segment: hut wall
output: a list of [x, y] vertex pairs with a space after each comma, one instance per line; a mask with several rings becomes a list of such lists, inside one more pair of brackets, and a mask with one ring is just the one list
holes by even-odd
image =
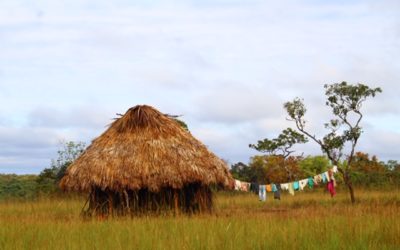
[[170, 213], [185, 213], [189, 214], [201, 212], [211, 212], [213, 204], [211, 188], [197, 183], [193, 183], [184, 186], [182, 189], [164, 188], [157, 192], [151, 192], [147, 189], [133, 190], [125, 190], [115, 191], [107, 189], [103, 190], [97, 187], [93, 188], [88, 198], [88, 207], [84, 209], [84, 214], [89, 216], [96, 215], [104, 216], [113, 215], [128, 215], [126, 214], [137, 215], [151, 213], [159, 214]]

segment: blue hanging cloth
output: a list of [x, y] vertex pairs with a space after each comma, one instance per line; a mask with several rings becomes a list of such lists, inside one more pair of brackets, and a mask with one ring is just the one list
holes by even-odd
[[293, 183], [293, 189], [295, 190], [299, 190], [299, 183], [300, 182], [296, 181], [294, 182]]

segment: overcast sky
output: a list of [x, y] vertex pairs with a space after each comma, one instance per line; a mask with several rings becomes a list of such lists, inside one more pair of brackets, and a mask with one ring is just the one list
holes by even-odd
[[[350, 83], [364, 83], [372, 87], [381, 86], [384, 92], [365, 104], [364, 133], [357, 149], [378, 156], [380, 160], [400, 159], [400, 1], [329, 1], [308, 0], [296, 1], [204, 0], [194, 1], [70, 0], [66, 2], [49, 0], [1, 0], [0, 5], [0, 173], [37, 173], [50, 165], [50, 160], [55, 157], [61, 141], [83, 141], [87, 143], [100, 134], [118, 113], [123, 113], [130, 107], [140, 104], [148, 104], [166, 113], [183, 115], [193, 135], [204, 143], [220, 157], [232, 163], [239, 161], [247, 162], [256, 152], [247, 145], [265, 137], [274, 138], [282, 129], [293, 125], [285, 119], [283, 103], [297, 96], [304, 98], [308, 111], [307, 116], [309, 129], [323, 136], [323, 124], [329, 117], [329, 110], [324, 105], [324, 84], [346, 81]], [[307, 155], [321, 153], [317, 145], [310, 143], [297, 149]]]

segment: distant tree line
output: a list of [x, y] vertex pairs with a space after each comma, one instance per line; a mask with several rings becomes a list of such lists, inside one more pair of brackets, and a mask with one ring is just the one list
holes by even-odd
[[20, 198], [24, 198], [28, 199], [37, 197], [38, 183], [37, 184], [38, 175], [27, 175], [5, 174], [0, 174], [0, 199]]
[[[297, 157], [291, 156], [286, 159], [280, 156], [274, 156], [259, 155], [251, 157], [249, 164], [245, 164], [241, 162], [231, 165], [230, 172], [235, 179], [249, 182], [266, 183], [282, 183], [297, 180], [318, 174], [327, 170], [331, 165], [328, 159], [324, 156], [317, 156]], [[0, 200], [17, 198], [32, 199], [40, 196], [57, 195], [60, 191], [58, 187], [58, 182], [62, 176], [70, 162], [67, 161], [59, 165], [53, 163], [51, 167], [45, 169], [38, 175], [30, 175], [0, 174]], [[367, 153], [357, 152], [354, 157], [352, 177], [354, 185], [370, 188], [379, 188], [400, 187], [400, 163], [394, 160], [390, 160], [386, 162], [379, 161], [375, 156], [370, 157]], [[344, 183], [339, 174], [336, 179], [340, 183]], [[82, 145], [80, 145], [78, 150], [82, 150]], [[287, 170], [288, 168], [291, 174], [289, 175]]]
[[50, 167], [42, 170], [39, 175], [27, 175], [5, 174], [0, 174], [0, 199], [19, 198], [35, 198], [41, 196], [45, 196], [57, 194], [60, 190], [58, 184], [61, 179], [64, 175], [67, 168], [70, 164], [82, 154], [86, 147], [84, 142], [73, 142], [71, 141], [62, 143], [61, 147], [57, 152], [58, 156], [57, 159], [51, 161]]
[[[327, 157], [323, 156], [309, 156], [305, 157], [299, 156], [290, 156], [285, 158], [281, 155], [259, 155], [251, 157], [249, 164], [245, 164], [241, 162], [231, 165], [230, 172], [235, 179], [249, 182], [264, 183], [284, 183], [301, 179], [316, 175], [325, 171], [332, 166]], [[386, 162], [379, 161], [376, 156], [370, 157], [367, 153], [358, 152], [353, 156], [352, 165], [352, 176], [353, 184], [358, 186], [369, 187], [383, 188], [387, 187], [400, 186], [400, 163], [394, 160], [390, 160]], [[337, 181], [343, 183], [342, 175], [337, 175]]]

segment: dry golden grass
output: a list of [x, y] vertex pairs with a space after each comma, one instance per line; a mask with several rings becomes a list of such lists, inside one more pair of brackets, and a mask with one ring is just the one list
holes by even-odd
[[259, 202], [257, 196], [248, 194], [217, 193], [215, 212], [210, 215], [182, 216], [166, 216], [131, 218], [113, 218], [106, 220], [84, 220], [78, 217], [84, 198], [42, 199], [38, 201], [12, 202], [0, 202], [0, 249], [400, 249], [400, 190], [386, 191], [360, 191], [356, 193], [358, 201], [355, 205], [351, 205], [346, 191], [342, 191], [333, 199], [321, 190], [297, 193], [294, 197], [284, 194], [281, 201], [273, 201], [270, 194], [266, 203]]

